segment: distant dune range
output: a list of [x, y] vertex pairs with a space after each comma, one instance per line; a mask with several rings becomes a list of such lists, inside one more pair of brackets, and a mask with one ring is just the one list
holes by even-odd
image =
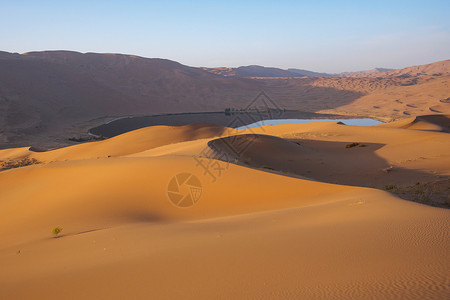
[[223, 111], [226, 107], [243, 108], [261, 91], [265, 91], [269, 97], [284, 109], [312, 112], [374, 117], [385, 120], [401, 119], [426, 114], [450, 114], [449, 61], [391, 71], [377, 70], [366, 72], [327, 74], [295, 69], [285, 70], [255, 66], [236, 68], [216, 68], [210, 69], [189, 67], [164, 59], [150, 59], [130, 55], [110, 54], [80, 53], [65, 51], [46, 51], [21, 54], [0, 52], [0, 148], [31, 146], [48, 148], [71, 144], [67, 138], [86, 134], [88, 129], [118, 117], [130, 115], [148, 115], [164, 113]]

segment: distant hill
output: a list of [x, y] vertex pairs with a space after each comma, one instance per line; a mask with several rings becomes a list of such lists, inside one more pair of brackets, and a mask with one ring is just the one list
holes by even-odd
[[113, 54], [80, 53], [67, 51], [45, 51], [22, 54], [0, 52], [0, 144], [7, 142], [11, 144], [26, 137], [64, 130], [76, 126], [83, 126], [87, 121], [104, 116], [147, 115], [164, 112], [180, 112], [215, 111], [230, 107], [240, 98], [252, 99], [260, 89], [253, 82], [244, 82], [238, 79], [218, 76], [197, 68], [190, 67], [165, 59], [151, 59], [129, 55]]
[[392, 69], [376, 68], [371, 70], [355, 72], [347, 72], [336, 74], [339, 77], [379, 77], [402, 76], [417, 76], [426, 75], [431, 76], [450, 75], [450, 60], [446, 60], [428, 64], [408, 67], [401, 69]]
[[243, 66], [236, 68], [227, 68], [223, 67], [213, 68], [201, 68], [215, 74], [223, 76], [232, 76], [244, 78], [249, 77], [275, 77], [280, 78], [303, 77], [330, 77], [334, 75], [323, 73], [319, 73], [306, 70], [298, 69], [288, 69], [286, 70], [278, 68], [260, 66], [256, 65], [249, 66]]
[[380, 68], [375, 68], [373, 69], [361, 71], [349, 72], [345, 72], [334, 74], [334, 76], [339, 77], [344, 77], [363, 76], [376, 76], [381, 72], [386, 72], [395, 70], [396, 69]]
[[278, 68], [260, 66], [256, 65], [249, 66], [243, 66], [235, 68], [222, 67], [212, 68], [200, 68], [211, 73], [227, 77], [254, 78], [260, 77], [273, 78], [284, 78], [307, 77], [368, 77], [385, 76], [387, 72], [396, 71], [395, 69], [380, 68], [376, 68], [369, 70], [350, 72], [345, 72], [333, 74], [316, 72], [302, 69], [290, 68], [286, 70]]
[[299, 74], [278, 68], [266, 67], [255, 65], [249, 66], [243, 66], [236, 68], [226, 68], [222, 67], [214, 68], [201, 68], [211, 73], [223, 76], [230, 77], [239, 77], [243, 78], [248, 77], [302, 77]]
[[301, 69], [289, 68], [288, 71], [295, 73], [302, 76], [315, 77], [333, 77], [336, 75], [325, 73], [321, 73], [305, 70]]
[[236, 76], [241, 77], [301, 77], [300, 75], [289, 71], [277, 68], [269, 67], [265, 67], [256, 65], [253, 65], [249, 66], [243, 66], [236, 68], [235, 73], [236, 71]]
[[431, 76], [450, 75], [450, 60], [441, 61], [429, 64], [409, 67], [401, 69], [383, 72], [380, 73], [381, 76], [414, 76], [427, 75]]
[[133, 115], [149, 115], [164, 113], [222, 111], [226, 108], [243, 108], [263, 90], [281, 109], [374, 116], [386, 119], [395, 119], [433, 113], [450, 113], [449, 60], [431, 64], [390, 71], [379, 70], [350, 77], [339, 77], [302, 70], [270, 68], [259, 66], [248, 66], [236, 68], [198, 68], [186, 66], [171, 60], [116, 54], [82, 53], [67, 51], [42, 51], [23, 54], [0, 52], [0, 148], [43, 145], [50, 146], [67, 144], [69, 137], [79, 136], [91, 128], [118, 117]]

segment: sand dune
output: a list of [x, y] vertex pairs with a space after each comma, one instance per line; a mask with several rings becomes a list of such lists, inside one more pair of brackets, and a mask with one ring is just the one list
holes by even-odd
[[448, 61], [413, 67], [387, 72], [377, 72], [367, 77], [324, 77], [328, 74], [306, 73], [317, 77], [292, 77], [302, 76], [289, 71], [253, 66], [241, 68], [242, 76], [286, 76], [290, 77], [265, 77], [241, 78], [234, 68], [223, 68], [214, 74], [203, 69], [186, 66], [170, 60], [145, 58], [131, 55], [89, 53], [84, 54], [69, 51], [45, 51], [22, 54], [0, 52], [0, 149], [15, 147], [31, 146], [48, 149], [74, 144], [69, 139], [87, 135], [87, 130], [119, 117], [134, 115], [145, 116], [163, 113], [190, 112], [223, 112], [225, 108], [244, 108], [263, 90], [281, 109], [361, 116], [370, 116], [385, 120], [402, 119], [425, 114], [450, 114], [450, 105], [447, 100], [450, 94], [449, 85]]
[[394, 70], [378, 73], [377, 72], [377, 76], [410, 76], [425, 75], [438, 76], [443, 74], [450, 75], [450, 60], [443, 60], [445, 61], [434, 62], [434, 63], [418, 66], [414, 66], [401, 69], [397, 70]]
[[[323, 202], [313, 197], [339, 194], [347, 189], [340, 186], [334, 186], [316, 182], [304, 182], [231, 165], [217, 183], [213, 183], [210, 179], [202, 174], [202, 168], [195, 168], [195, 160], [189, 157], [166, 156], [155, 158], [124, 158], [63, 162], [2, 172], [0, 188], [5, 191], [2, 206], [3, 212], [1, 234], [3, 241], [7, 240], [8, 233], [17, 226], [26, 233], [41, 232], [34, 238], [45, 238], [48, 234], [48, 229], [56, 224], [64, 224], [66, 233], [74, 233], [99, 227], [108, 227], [123, 223], [142, 221], [155, 222], [200, 219], [246, 213], [295, 205], [299, 206]], [[172, 177], [183, 172], [189, 172], [202, 179], [203, 188], [202, 201], [187, 211], [173, 206], [166, 196], [168, 183]], [[26, 216], [26, 222], [17, 219], [17, 215]], [[19, 239], [21, 235], [9, 237], [13, 239]]]
[[4, 53], [0, 58], [0, 138], [1, 148], [30, 145], [52, 147], [60, 145], [68, 145], [68, 138], [86, 133], [88, 129], [120, 116], [133, 115], [149, 115], [159, 113], [190, 112], [222, 110], [233, 105], [236, 100], [241, 98], [252, 99], [259, 90], [254, 84], [236, 79], [218, 76], [197, 68], [185, 66], [173, 61], [162, 59], [151, 59], [129, 55], [88, 53], [84, 54], [70, 51], [44, 51], [19, 54]]
[[430, 76], [426, 75], [412, 77], [402, 77], [396, 76], [380, 78], [330, 78], [317, 80], [314, 84], [323, 87], [329, 87], [341, 90], [352, 90], [362, 94], [350, 103], [346, 103], [334, 109], [325, 108], [319, 111], [325, 113], [356, 114], [377, 117], [388, 121], [403, 119], [411, 117], [437, 113], [446, 114], [450, 114], [450, 104], [447, 103], [447, 98], [450, 93], [450, 89], [447, 83], [450, 78], [449, 75]]
[[[266, 126], [254, 130], [253, 134], [212, 140], [209, 144], [214, 150], [227, 152], [227, 157], [236, 158], [240, 164], [271, 172], [276, 171], [284, 175], [346, 185], [374, 187], [384, 189], [388, 186], [397, 186], [394, 190], [400, 193], [403, 198], [420, 201], [428, 197], [428, 201], [449, 205], [450, 199], [448, 194], [450, 169], [450, 157], [447, 153], [450, 146], [450, 140], [447, 133], [408, 130], [375, 126], [368, 128], [342, 125], [336, 122], [320, 122], [310, 124]], [[236, 155], [236, 151], [232, 151], [233, 145], [245, 144], [245, 140], [252, 141], [244, 153]], [[425, 119], [441, 120], [439, 118], [425, 117]]]
[[177, 127], [161, 126], [156, 126], [144, 128], [123, 134], [118, 137], [114, 137], [106, 140], [76, 145], [49, 151], [39, 152], [24, 148], [0, 150], [0, 160], [22, 159], [26, 157], [33, 158], [43, 162], [48, 162], [87, 159], [117, 157], [132, 154], [164, 145], [179, 143], [185, 141], [220, 136], [226, 129], [225, 127], [211, 124], [194, 124], [190, 125]]
[[357, 77], [379, 77], [402, 76], [406, 77], [410, 76], [427, 75], [431, 76], [450, 75], [450, 60], [445, 60], [428, 64], [416, 66], [406, 67], [406, 68], [391, 70], [393, 69], [384, 69], [380, 68], [367, 71], [343, 73], [342, 75]]
[[[403, 200], [381, 188], [389, 182], [400, 187], [421, 180], [421, 187], [439, 182], [445, 189], [450, 177], [449, 133], [399, 128], [406, 125], [363, 127], [342, 125], [336, 122], [266, 126], [249, 130], [237, 130], [205, 124], [177, 127], [157, 126], [140, 129], [105, 140], [44, 152], [31, 151], [27, 148], [0, 150], [0, 160], [37, 159], [39, 164], [0, 171], [0, 266], [0, 294], [7, 299], [65, 299], [181, 298], [188, 299], [241, 298], [244, 294], [251, 298], [299, 298], [310, 299], [353, 298], [444, 299], [450, 295], [448, 282], [450, 265], [448, 229], [450, 217], [449, 210]], [[194, 198], [192, 205], [178, 207], [172, 195]], [[56, 224], [63, 227], [62, 238], [53, 238], [50, 231]], [[432, 196], [448, 197], [448, 192], [436, 191], [427, 201], [436, 201]], [[427, 116], [422, 119], [436, 123], [442, 119]], [[183, 178], [198, 178], [181, 185]], [[366, 146], [346, 147], [351, 142]], [[210, 169], [201, 168], [199, 161]]]
[[385, 123], [377, 125], [378, 127], [401, 128], [415, 130], [421, 130], [432, 131], [445, 132], [450, 133], [450, 115], [428, 115], [426, 116], [418, 116], [413, 118], [409, 118], [395, 122]]
[[[444, 299], [448, 297], [448, 237], [443, 229], [448, 227], [448, 212], [438, 209], [405, 202], [385, 195], [367, 194], [354, 195], [329, 204], [232, 217], [185, 223], [156, 224], [140, 223], [72, 235], [57, 239], [43, 239], [39, 242], [1, 250], [3, 271], [0, 277], [2, 294], [9, 299], [38, 298], [57, 299], [63, 297], [68, 299], [131, 298], [182, 298], [187, 299], [240, 298], [244, 295], [257, 298], [298, 298], [319, 299], [342, 298], [365, 299], [381, 298], [398, 299]], [[16, 255], [17, 248], [22, 252]]]

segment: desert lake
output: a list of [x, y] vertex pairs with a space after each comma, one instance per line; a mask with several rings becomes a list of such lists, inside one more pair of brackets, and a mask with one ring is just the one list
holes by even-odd
[[234, 128], [251, 128], [268, 125], [302, 123], [332, 121], [339, 121], [347, 125], [368, 126], [379, 124], [383, 122], [374, 119], [340, 115], [334, 114], [323, 114], [308, 112], [294, 111], [270, 112], [258, 113], [253, 112], [249, 113], [239, 113], [227, 114], [223, 112], [180, 113], [152, 115], [148, 116], [127, 116], [114, 118], [103, 124], [89, 130], [89, 134], [110, 138], [130, 131], [150, 126], [162, 125], [169, 126], [182, 126], [197, 123], [203, 123], [214, 124]]

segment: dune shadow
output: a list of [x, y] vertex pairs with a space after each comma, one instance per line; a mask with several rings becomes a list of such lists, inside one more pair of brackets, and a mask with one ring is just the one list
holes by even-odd
[[189, 125], [196, 126], [223, 126], [227, 128], [236, 128], [248, 125], [260, 121], [278, 119], [328, 119], [349, 118], [349, 116], [345, 116], [334, 114], [321, 114], [312, 112], [296, 110], [287, 110], [279, 108], [275, 110], [263, 112], [226, 112], [225, 110], [221, 112], [195, 113], [164, 114], [156, 115], [130, 117], [122, 118], [100, 125], [89, 130], [90, 134], [100, 137], [109, 138], [131, 131], [151, 126], [156, 126], [160, 125], [167, 126], [185, 126]]
[[442, 132], [450, 133], [450, 115], [424, 115], [422, 116], [417, 116], [413, 122], [411, 123], [413, 124], [419, 122], [423, 122], [430, 123], [436, 125], [440, 127]]
[[[224, 160], [244, 166], [253, 168], [268, 172], [276, 172], [280, 175], [294, 177], [299, 177], [327, 183], [374, 188], [390, 191], [403, 198], [424, 203], [443, 206], [450, 206], [448, 188], [450, 184], [450, 178], [439, 177], [434, 174], [390, 165], [389, 162], [377, 155], [375, 151], [385, 146], [385, 144], [356, 141], [341, 142], [312, 140], [308, 139], [284, 139], [276, 137], [256, 134], [250, 134], [227, 137], [213, 140], [208, 143], [209, 147], [217, 153], [217, 159]], [[241, 148], [247, 143], [246, 149]]]

